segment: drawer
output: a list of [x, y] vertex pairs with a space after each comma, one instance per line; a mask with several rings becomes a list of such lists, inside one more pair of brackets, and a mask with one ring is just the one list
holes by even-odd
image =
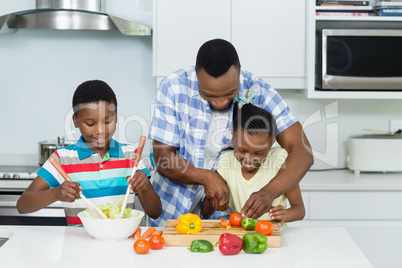
[[322, 191], [318, 192], [308, 192], [309, 215], [308, 219], [317, 220], [382, 220], [380, 219], [389, 220], [395, 219], [398, 220], [402, 219], [402, 193], [397, 191], [393, 192], [367, 191], [362, 192], [342, 191]]

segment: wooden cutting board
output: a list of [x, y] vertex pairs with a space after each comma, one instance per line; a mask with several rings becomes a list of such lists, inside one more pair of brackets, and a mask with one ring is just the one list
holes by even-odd
[[[247, 233], [252, 233], [256, 231], [253, 231], [246, 230], [242, 227], [238, 227], [226, 228], [220, 227], [220, 220], [203, 220], [202, 225], [203, 229], [200, 233], [190, 234], [181, 234], [177, 233], [176, 227], [173, 226], [174, 220], [168, 220], [163, 231], [163, 236], [165, 240], [165, 246], [172, 246], [189, 247], [192, 241], [201, 239], [210, 241], [214, 245], [218, 242], [221, 234], [225, 233], [229, 233], [234, 234], [240, 237]], [[267, 236], [268, 243], [268, 247], [281, 247], [281, 236], [279, 226], [277, 222], [272, 221], [274, 227], [274, 231], [271, 235]]]

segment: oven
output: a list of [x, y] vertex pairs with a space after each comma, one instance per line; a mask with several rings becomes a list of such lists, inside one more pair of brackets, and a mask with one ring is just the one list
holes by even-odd
[[62, 202], [56, 202], [34, 213], [23, 214], [19, 214], [16, 204], [20, 196], [30, 184], [37, 175], [36, 174], [40, 167], [41, 166], [0, 166], [0, 225], [50, 225], [65, 226], [66, 224], [65, 216]]

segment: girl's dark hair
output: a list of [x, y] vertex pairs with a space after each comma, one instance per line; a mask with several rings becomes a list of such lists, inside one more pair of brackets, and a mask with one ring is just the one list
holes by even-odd
[[252, 135], [258, 133], [264, 132], [268, 133], [270, 137], [275, 138], [277, 129], [276, 122], [274, 118], [271, 113], [263, 109], [252, 104], [246, 104], [239, 108], [238, 103], [235, 103], [233, 114], [233, 130], [235, 133], [238, 129], [240, 127], [248, 133]]
[[108, 102], [115, 105], [115, 111], [117, 111], [117, 101], [116, 96], [114, 92], [108, 84], [103, 81], [99, 80], [92, 80], [81, 83], [77, 88], [73, 96], [72, 104], [74, 113], [76, 115], [79, 108], [79, 104], [90, 103], [97, 103], [100, 101]]
[[200, 48], [197, 55], [195, 69], [198, 71], [204, 69], [207, 74], [215, 78], [220, 77], [228, 71], [232, 65], [240, 69], [240, 63], [238, 55], [233, 45], [229, 42], [225, 40], [221, 39], [214, 39], [204, 43]]

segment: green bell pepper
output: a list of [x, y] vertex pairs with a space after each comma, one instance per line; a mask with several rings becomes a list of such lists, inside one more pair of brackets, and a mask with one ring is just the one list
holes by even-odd
[[214, 246], [209, 241], [205, 240], [194, 240], [193, 242], [192, 240], [189, 250], [192, 252], [197, 252], [204, 253], [209, 252], [214, 250]]
[[264, 235], [260, 233], [248, 233], [243, 236], [243, 243], [244, 247], [243, 250], [247, 253], [251, 253], [256, 254], [264, 252], [268, 247], [267, 242], [267, 237]]
[[245, 217], [246, 218], [243, 218], [241, 223], [244, 229], [249, 230], [254, 230], [256, 225], [258, 221], [258, 219], [254, 219]]

